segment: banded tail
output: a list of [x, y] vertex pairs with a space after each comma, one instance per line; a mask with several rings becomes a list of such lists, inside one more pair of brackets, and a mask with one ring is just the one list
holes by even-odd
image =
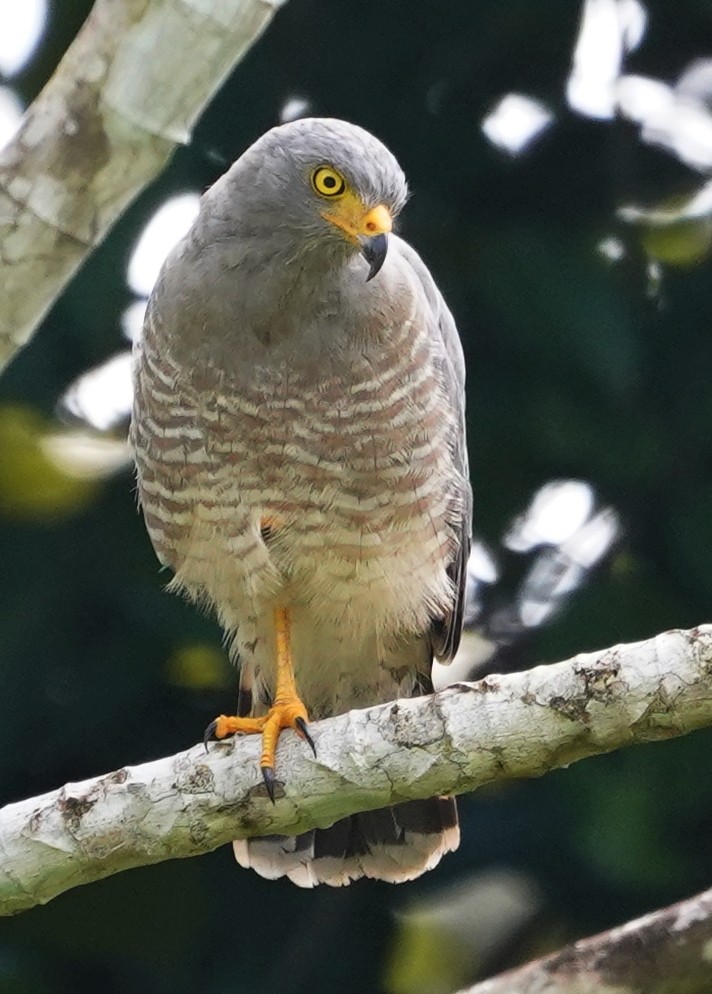
[[362, 877], [398, 883], [414, 879], [434, 867], [445, 853], [456, 850], [460, 839], [456, 802], [453, 797], [436, 797], [430, 799], [406, 802], [387, 808], [352, 815], [325, 829], [315, 829], [295, 837], [273, 836], [233, 841], [236, 860], [244, 868], [251, 868], [268, 880], [286, 876], [299, 887], [310, 888], [322, 883], [340, 887]]

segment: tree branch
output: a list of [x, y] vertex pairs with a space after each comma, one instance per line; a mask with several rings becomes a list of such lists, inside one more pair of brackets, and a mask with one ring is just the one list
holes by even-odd
[[551, 955], [478, 984], [459, 994], [614, 994], [669, 994], [674, 991], [682, 994], [709, 994], [712, 971], [712, 889], [692, 898], [590, 938], [579, 941]]
[[3, 290], [0, 300], [0, 368], [25, 343], [72, 275], [138, 193], [158, 174], [178, 143], [187, 142], [197, 117], [232, 69], [262, 33], [283, 0], [96, 0], [93, 10], [50, 81], [29, 110], [14, 141], [0, 153], [0, 262]]
[[457, 684], [436, 695], [388, 704], [335, 717], [311, 726], [317, 749], [316, 761], [301, 741], [286, 733], [280, 745], [276, 805], [266, 797], [258, 769], [259, 741], [252, 736], [212, 746], [208, 754], [199, 745], [178, 755], [61, 788], [41, 797], [9, 805], [0, 811], [0, 914], [11, 914], [48, 900], [68, 889], [131, 867], [210, 851], [234, 838], [268, 834], [294, 834], [362, 810], [443, 793], [463, 793], [494, 781], [540, 776], [547, 771], [628, 745], [678, 736], [712, 723], [712, 625], [688, 631], [673, 631], [644, 642], [577, 656], [568, 661], [506, 676], [491, 676], [473, 684]]

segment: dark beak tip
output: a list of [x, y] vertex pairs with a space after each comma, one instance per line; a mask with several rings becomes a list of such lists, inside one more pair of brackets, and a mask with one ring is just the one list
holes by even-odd
[[360, 238], [362, 255], [369, 265], [369, 271], [366, 280], [367, 283], [376, 276], [384, 264], [388, 248], [388, 240], [385, 232], [375, 235]]

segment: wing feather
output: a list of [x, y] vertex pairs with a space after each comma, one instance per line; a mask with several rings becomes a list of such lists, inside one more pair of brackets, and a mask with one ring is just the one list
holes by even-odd
[[431, 313], [431, 333], [442, 349], [443, 379], [452, 409], [456, 414], [456, 427], [451, 442], [454, 465], [462, 481], [459, 493], [453, 493], [455, 552], [447, 568], [454, 590], [453, 604], [445, 616], [433, 619], [431, 633], [433, 653], [443, 664], [453, 660], [459, 646], [464, 613], [466, 579], [471, 540], [472, 492], [469, 480], [469, 465], [466, 440], [465, 403], [465, 363], [462, 347], [454, 319], [427, 267], [415, 251], [407, 243], [392, 235], [393, 247], [407, 260], [422, 289]]

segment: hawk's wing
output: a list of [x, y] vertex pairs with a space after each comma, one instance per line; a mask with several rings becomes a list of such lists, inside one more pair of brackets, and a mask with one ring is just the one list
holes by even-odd
[[433, 619], [431, 634], [434, 655], [443, 663], [451, 662], [459, 646], [463, 620], [467, 569], [471, 540], [472, 492], [469, 480], [469, 467], [466, 440], [465, 411], [465, 363], [461, 344], [453, 317], [425, 264], [408, 244], [395, 236], [391, 236], [399, 252], [409, 263], [422, 289], [430, 309], [432, 325], [431, 334], [442, 346], [442, 372], [451, 408], [456, 414], [456, 428], [450, 443], [455, 465], [463, 480], [461, 491], [453, 495], [455, 507], [455, 553], [447, 569], [454, 588], [454, 599], [450, 610], [444, 617]]

